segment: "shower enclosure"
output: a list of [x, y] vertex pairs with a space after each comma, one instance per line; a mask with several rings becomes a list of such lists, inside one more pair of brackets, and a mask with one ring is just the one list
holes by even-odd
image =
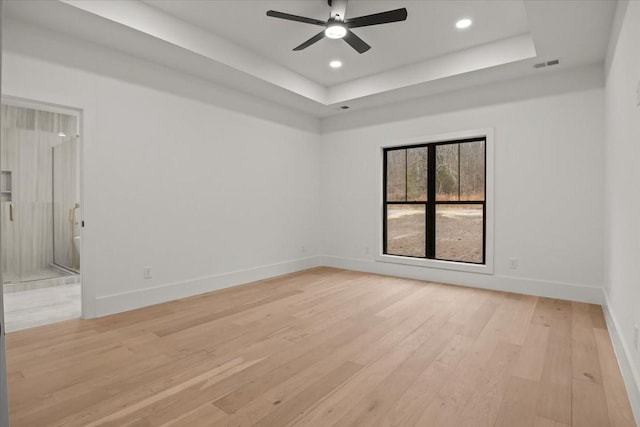
[[2, 264], [3, 279], [5, 284], [38, 281], [59, 277], [76, 275], [80, 269], [79, 246], [79, 227], [80, 209], [78, 169], [78, 118], [73, 115], [18, 106], [1, 104], [2, 141], [0, 193]]

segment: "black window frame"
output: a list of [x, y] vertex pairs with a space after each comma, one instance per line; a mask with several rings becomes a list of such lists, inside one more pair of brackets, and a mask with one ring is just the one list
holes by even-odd
[[[487, 210], [487, 136], [479, 136], [470, 138], [456, 139], [425, 143], [388, 147], [383, 147], [383, 197], [382, 230], [383, 234], [382, 251], [383, 255], [414, 259], [421, 259], [451, 262], [473, 265], [486, 266], [486, 260], [487, 238], [486, 234]], [[482, 201], [470, 200], [440, 201], [436, 200], [436, 146], [470, 143], [473, 142], [484, 142], [484, 169], [483, 192], [484, 196]], [[436, 210], [438, 205], [448, 205], [482, 205], [483, 219], [482, 230], [482, 262], [476, 262], [436, 258]], [[426, 147], [428, 149], [427, 160], [427, 201], [387, 201], [387, 156], [389, 151], [404, 150]], [[425, 207], [425, 256], [400, 255], [388, 253], [387, 242], [387, 206], [394, 205], [420, 205]], [[405, 182], [407, 171], [405, 166]], [[458, 154], [458, 163], [461, 158]], [[405, 183], [405, 192], [408, 190]]]

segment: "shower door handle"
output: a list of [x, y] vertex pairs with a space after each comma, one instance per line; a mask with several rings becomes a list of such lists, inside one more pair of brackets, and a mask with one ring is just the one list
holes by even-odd
[[10, 221], [14, 221], [14, 207], [13, 203], [9, 203], [9, 213]]

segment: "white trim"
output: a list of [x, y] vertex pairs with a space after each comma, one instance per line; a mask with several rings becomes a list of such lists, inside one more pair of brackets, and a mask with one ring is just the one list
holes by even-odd
[[599, 304], [604, 301], [602, 288], [568, 283], [543, 281], [534, 279], [494, 275], [481, 275], [435, 269], [429, 269], [392, 263], [381, 263], [370, 260], [344, 258], [329, 256], [314, 256], [285, 262], [203, 277], [132, 291], [97, 297], [95, 307], [95, 316], [104, 316], [200, 294], [316, 267], [323, 266], [400, 277], [494, 290]]
[[619, 37], [627, 10], [629, 4], [629, 0], [619, 0], [616, 5], [615, 12], [609, 36], [609, 40], [605, 56], [604, 64], [605, 78], [608, 78], [610, 69], [611, 67], [617, 46]]
[[603, 288], [571, 283], [546, 281], [537, 279], [497, 275], [482, 275], [465, 272], [434, 269], [391, 263], [383, 263], [368, 259], [357, 259], [328, 256], [323, 256], [321, 265], [325, 266], [397, 277], [401, 277], [434, 282], [522, 294], [597, 304], [604, 303]]
[[0, 101], [4, 104], [12, 106], [38, 110], [43, 111], [74, 116], [79, 118], [82, 110], [77, 108], [41, 101], [8, 95], [3, 94]]
[[[80, 158], [79, 163], [79, 184], [80, 190], [79, 195], [81, 206], [82, 218], [79, 220], [84, 221], [84, 214], [86, 206], [86, 199], [84, 189], [84, 141], [83, 137], [84, 125], [84, 109], [43, 101], [30, 99], [7, 94], [3, 94], [0, 99], [0, 103], [13, 106], [32, 109], [73, 116], [77, 118], [77, 140]], [[85, 319], [95, 317], [93, 289], [88, 283], [85, 270], [81, 268], [79, 272], [81, 288], [81, 317]], [[81, 248], [79, 252], [80, 260], [86, 259], [83, 252], [86, 246], [85, 239], [86, 234], [84, 227], [80, 227], [81, 244]]]
[[128, 292], [96, 297], [95, 312], [96, 316], [104, 316], [192, 296], [256, 281], [320, 266], [320, 257], [314, 256], [275, 264], [267, 265], [231, 272], [196, 278]]
[[379, 254], [375, 256], [375, 261], [416, 266], [426, 268], [432, 268], [457, 271], [484, 274], [493, 274], [493, 270], [487, 267], [487, 265], [451, 261], [417, 258], [383, 254]]
[[[380, 146], [378, 156], [378, 198], [376, 220], [376, 261], [409, 265], [427, 268], [433, 268], [490, 275], [494, 273], [494, 155], [495, 151], [494, 144], [494, 128], [483, 128], [459, 131], [448, 133], [402, 139], [389, 144]], [[401, 146], [467, 139], [481, 137], [486, 139], [485, 147], [486, 153], [485, 176], [485, 208], [486, 212], [485, 227], [485, 265], [457, 262], [414, 258], [383, 254], [383, 191], [383, 175], [384, 171], [383, 164], [383, 149]]]
[[614, 314], [611, 310], [610, 302], [607, 294], [605, 291], [604, 296], [603, 310], [609, 334], [623, 379], [629, 400], [637, 425], [640, 425], [640, 374], [632, 363], [631, 350], [621, 336], [619, 332], [619, 324]]

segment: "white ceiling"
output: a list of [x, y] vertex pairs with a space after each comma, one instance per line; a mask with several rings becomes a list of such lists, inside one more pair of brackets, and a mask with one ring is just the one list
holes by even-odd
[[[408, 19], [403, 22], [361, 28], [352, 30], [372, 46], [371, 50], [361, 55], [341, 40], [324, 39], [302, 51], [292, 52], [293, 48], [322, 30], [318, 26], [266, 17], [266, 11], [270, 9], [326, 21], [330, 10], [326, 0], [286, 1], [198, 1], [150, 0], [146, 3], [218, 35], [325, 86], [329, 86], [411, 64], [494, 41], [529, 33], [526, 11], [522, 0], [503, 1], [410, 1], [348, 1], [346, 18], [367, 15], [401, 7], [408, 8]], [[455, 22], [464, 17], [473, 18], [474, 27], [463, 31], [455, 29]], [[329, 68], [328, 64], [333, 59], [341, 59], [345, 67], [336, 71]]]
[[[193, 1], [180, 0], [114, 1], [63, 0], [46, 2], [23, 0], [6, 2], [6, 18], [29, 23], [126, 52], [318, 117], [350, 113], [339, 110], [340, 105], [348, 105], [354, 111], [472, 86], [604, 61], [615, 5], [615, 0], [540, 0], [480, 1], [350, 0], [346, 14], [348, 18], [404, 7], [408, 9], [408, 19], [404, 22], [354, 29], [373, 48], [361, 56], [341, 40], [324, 39], [299, 53], [290, 50], [319, 31], [317, 26], [266, 17], [265, 12], [270, 9], [325, 20], [330, 12], [325, 0]], [[455, 30], [455, 21], [463, 17], [472, 17], [474, 24], [466, 31]], [[559, 66], [535, 70], [532, 64], [556, 58], [562, 60]], [[329, 70], [328, 62], [336, 57], [345, 63], [341, 70]]]

